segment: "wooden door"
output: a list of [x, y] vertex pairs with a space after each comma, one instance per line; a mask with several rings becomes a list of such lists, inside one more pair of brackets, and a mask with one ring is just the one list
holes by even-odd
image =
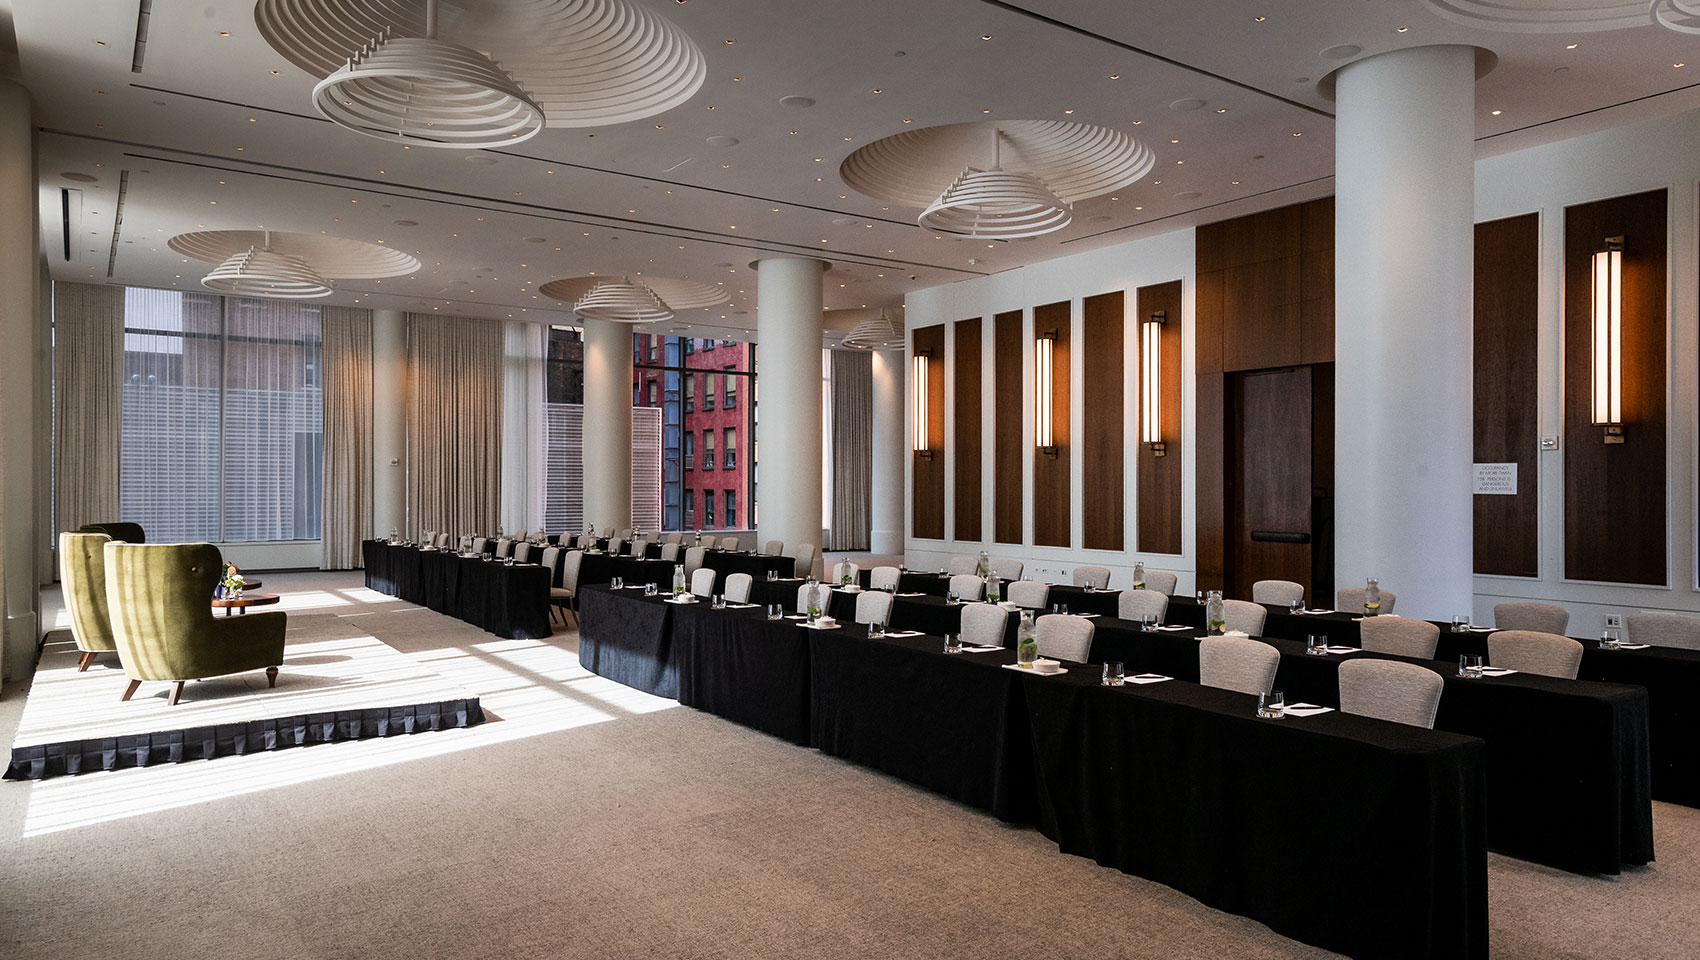
[[1332, 378], [1319, 367], [1303, 366], [1230, 374], [1224, 501], [1229, 515], [1226, 574], [1226, 597], [1250, 600], [1254, 581], [1266, 579], [1291, 580], [1305, 585], [1307, 602], [1326, 604], [1330, 597], [1313, 595], [1313, 565], [1318, 556], [1316, 542], [1324, 531], [1318, 529], [1319, 499], [1331, 485], [1331, 451], [1318, 450], [1319, 439], [1332, 446], [1332, 436], [1325, 423], [1319, 431], [1318, 414], [1332, 422]]

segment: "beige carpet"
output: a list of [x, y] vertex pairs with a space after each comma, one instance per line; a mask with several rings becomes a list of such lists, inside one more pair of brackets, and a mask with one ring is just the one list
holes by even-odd
[[[359, 575], [267, 575], [268, 588], [298, 594], [297, 615], [338, 616], [478, 694], [495, 720], [477, 728], [0, 787], [0, 945], [6, 958], [260, 958], [609, 957], [613, 958], [1060, 957], [1267, 958], [1330, 956], [1147, 882], [1062, 854], [1031, 829], [1015, 829], [894, 780], [597, 679], [576, 666], [570, 634], [548, 642], [504, 642], [456, 621], [357, 590]], [[1659, 863], [1614, 880], [1574, 876], [1495, 856], [1490, 862], [1495, 958], [1700, 957], [1700, 811], [1659, 804], [1655, 811]], [[0, 699], [0, 739], [9, 742], [21, 708], [21, 690]]]

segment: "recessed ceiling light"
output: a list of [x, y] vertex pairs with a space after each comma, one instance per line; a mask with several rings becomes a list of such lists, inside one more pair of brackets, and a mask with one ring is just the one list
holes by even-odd
[[1402, 34], [1409, 30], [1409, 26], [1402, 26], [1397, 28], [1397, 32]]
[[1264, 22], [1267, 18], [1264, 16], [1256, 16], [1253, 21], [1260, 22]]
[[1499, 116], [1502, 114], [1502, 110], [1496, 109], [1490, 112], [1492, 116]]
[[1113, 80], [1117, 80], [1121, 79], [1121, 74], [1112, 74], [1108, 76], [1108, 79]]
[[1134, 125], [1138, 125], [1142, 124], [1142, 120], [1134, 120], [1130, 122]]
[[988, 34], [989, 35], [983, 35], [979, 38], [983, 41], [990, 41], [992, 38], [992, 36]]
[[1075, 111], [1072, 109], [1064, 109], [1064, 113], [1068, 115], [1072, 115]]
[[731, 45], [735, 42], [733, 39], [726, 39], [724, 44]]
[[1673, 68], [1681, 68], [1686, 66], [1686, 62], [1678, 62], [1673, 64]]
[[1234, 185], [1238, 185], [1242, 182], [1238, 180], [1234, 180], [1230, 183]]
[[817, 157], [812, 160], [817, 163], [822, 162], [823, 158]]
[[741, 82], [741, 76], [735, 76], [731, 78], [734, 82]]
[[1302, 136], [1302, 132], [1293, 132], [1292, 135], [1294, 137], [1298, 137]]
[[229, 37], [230, 35], [228, 31], [220, 31], [219, 34], [222, 37]]
[[1221, 114], [1225, 114], [1229, 110], [1226, 108], [1218, 108], [1215, 113]]
[[904, 118], [902, 122], [906, 124], [912, 123], [912, 118]]
[[1576, 49], [1579, 44], [1577, 43], [1570, 43], [1566, 45], [1565, 49], [1570, 50]]
[[873, 88], [871, 92], [874, 94], [882, 94], [883, 90], [880, 88]]
[[280, 71], [276, 70], [272, 70], [271, 73], [274, 75], [280, 75]]
[[251, 117], [249, 119], [248, 117], [248, 122], [252, 123], [257, 122], [257, 118]]
[[1181, 141], [1177, 138], [1172, 138], [1170, 141], [1171, 144], [1177, 144]]
[[989, 109], [983, 109], [983, 114], [988, 114], [992, 111]]

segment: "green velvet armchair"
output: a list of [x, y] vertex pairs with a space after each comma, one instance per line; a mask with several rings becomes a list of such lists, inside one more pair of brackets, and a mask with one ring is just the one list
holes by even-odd
[[286, 614], [281, 612], [252, 613], [238, 618], [214, 618], [211, 609], [212, 594], [222, 572], [221, 552], [212, 544], [200, 543], [142, 545], [114, 541], [105, 544], [107, 595], [117, 647], [129, 684], [120, 699], [128, 701], [143, 681], [171, 681], [170, 704], [177, 704], [185, 681], [264, 669], [273, 687], [283, 657]]
[[117, 521], [111, 522], [88, 524], [79, 528], [78, 533], [102, 533], [114, 540], [137, 544], [146, 543], [144, 530], [141, 525], [133, 522], [124, 522]]
[[104, 546], [111, 539], [104, 533], [60, 533], [58, 555], [63, 596], [77, 648], [82, 653], [77, 670], [85, 672], [98, 653], [117, 650], [109, 613], [106, 589]]

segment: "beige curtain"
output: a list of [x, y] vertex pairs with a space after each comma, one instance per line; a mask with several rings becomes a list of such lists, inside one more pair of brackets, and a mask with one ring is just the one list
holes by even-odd
[[373, 518], [373, 373], [372, 312], [361, 308], [326, 306], [322, 308], [323, 426], [323, 477], [321, 523], [322, 569], [356, 569], [362, 567], [361, 539], [387, 533], [372, 530]]
[[494, 533], [500, 517], [504, 331], [502, 322], [410, 313], [407, 318], [408, 372], [408, 530], [436, 529], [453, 534]]
[[868, 550], [871, 523], [872, 411], [872, 355], [866, 351], [833, 350], [831, 368], [832, 424], [832, 519], [828, 549], [835, 551]]
[[124, 287], [56, 282], [54, 288], [53, 405], [54, 441], [54, 525], [57, 531], [75, 530], [84, 524], [120, 520], [119, 468], [124, 368]]

